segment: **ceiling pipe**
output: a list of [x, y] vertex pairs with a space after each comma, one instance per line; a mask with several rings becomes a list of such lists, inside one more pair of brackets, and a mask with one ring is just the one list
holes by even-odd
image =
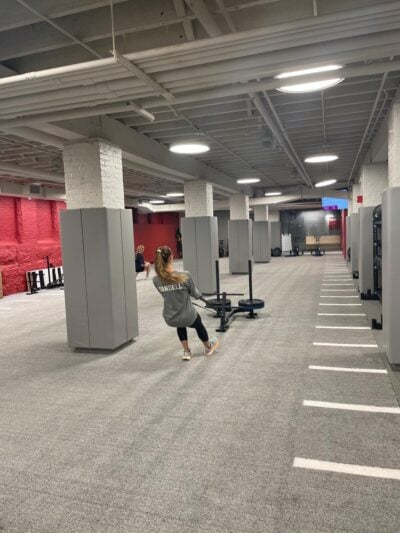
[[[59, 109], [55, 105], [53, 110], [42, 113], [32, 112], [29, 108], [25, 110], [22, 116], [0, 120], [0, 128], [9, 128], [15, 126], [22, 126], [37, 122], [54, 121], [81, 117], [132, 111], [139, 114], [146, 113], [146, 118], [150, 118], [147, 110], [138, 107], [131, 102], [115, 103], [106, 105], [82, 107], [74, 106], [70, 111], [65, 111], [66, 102]], [[227, 86], [221, 88], [209, 89], [180, 94], [176, 94], [174, 104], [186, 103], [230, 96], [235, 96], [267, 90], [275, 89], [282, 84], [282, 80], [269, 79], [264, 81], [244, 83]], [[347, 78], [388, 72], [400, 69], [400, 60], [390, 62], [383, 62], [346, 68], [341, 71], [341, 75]], [[297, 81], [305, 82], [318, 80], [329, 79], [326, 74], [318, 76], [314, 75], [291, 79], [291, 83]], [[145, 101], [146, 108], [165, 106], [165, 100], [156, 99]]]
[[385, 72], [381, 80], [375, 99], [373, 106], [371, 110], [367, 124], [359, 147], [352, 166], [347, 183], [348, 185], [351, 183], [358, 161], [363, 149], [366, 138], [369, 132], [369, 129], [375, 113], [385, 85], [388, 74], [389, 73]]
[[33, 168], [4, 162], [0, 162], [0, 170], [14, 175], [29, 178], [35, 178], [40, 179], [51, 182], [64, 184], [64, 176], [56, 173], [37, 169]]
[[281, 132], [292, 153], [298, 162], [298, 164], [302, 170], [303, 175], [307, 176], [307, 180], [312, 186], [312, 181], [302, 162], [295, 149], [289, 137], [271, 100], [267, 92], [264, 90], [263, 94], [269, 106]]
[[299, 162], [297, 155], [290, 146], [282, 133], [276, 125], [272, 117], [264, 105], [259, 95], [257, 94], [249, 94], [258, 111], [284, 151], [298, 172], [302, 179], [308, 187], [312, 187], [313, 185], [307, 173]]
[[[350, 37], [363, 34], [368, 27], [375, 32], [383, 29], [378, 26], [381, 16], [385, 24], [391, 24], [391, 30], [395, 23], [394, 17], [400, 17], [400, 9], [397, 1], [383, 5], [375, 6], [307, 19], [279, 25], [266, 31], [264, 28], [220, 36], [210, 39], [195, 41], [128, 54], [124, 56], [127, 60], [136, 62], [155, 59], [166, 65], [166, 56], [171, 56], [176, 64], [187, 52], [198, 52], [205, 51], [209, 58], [217, 53], [224, 46], [232, 55], [233, 51], [232, 46], [236, 46], [238, 51], [243, 51], [246, 43], [256, 42], [259, 51], [266, 39], [274, 45], [274, 51], [282, 47], [283, 42], [278, 42], [278, 35], [285, 43], [286, 47], [298, 44], [289, 40], [295, 38], [297, 33], [302, 35], [301, 43], [306, 45], [305, 32], [310, 31], [309, 44], [328, 40], [327, 29], [333, 25], [337, 31], [337, 35], [329, 35], [331, 39]], [[81, 71], [95, 70], [99, 68], [108, 69], [114, 65], [114, 58], [105, 58], [73, 65], [24, 74], [0, 80], [0, 86], [12, 79], [12, 84], [26, 80], [35, 80], [48, 79]], [[344, 29], [344, 25], [348, 27], [348, 36]], [[315, 34], [316, 30], [320, 30], [317, 38]], [[360, 24], [359, 33], [357, 24]]]

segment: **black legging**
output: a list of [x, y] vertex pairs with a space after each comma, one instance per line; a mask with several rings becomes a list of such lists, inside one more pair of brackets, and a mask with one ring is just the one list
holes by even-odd
[[[207, 331], [202, 322], [201, 318], [199, 314], [197, 314], [196, 320], [188, 327], [196, 329], [197, 334], [202, 342], [207, 342], [209, 339]], [[179, 338], [181, 342], [188, 340], [187, 329], [186, 327], [177, 327], [177, 333]]]

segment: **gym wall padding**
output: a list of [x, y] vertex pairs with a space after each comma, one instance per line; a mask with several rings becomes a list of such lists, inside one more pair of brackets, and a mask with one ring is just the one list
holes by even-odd
[[400, 222], [400, 187], [390, 187], [383, 192], [382, 199], [382, 303], [384, 341], [388, 360], [391, 364], [400, 365], [400, 330], [399, 326], [400, 306], [400, 248], [399, 244]]
[[229, 235], [229, 272], [232, 274], [241, 274], [248, 273], [248, 261], [253, 259], [253, 250], [252, 246], [253, 242], [252, 227], [252, 220], [244, 219], [242, 220], [230, 220], [228, 225]]
[[216, 268], [215, 263], [218, 258], [218, 223], [216, 217], [204, 216], [199, 217], [182, 217], [183, 262], [184, 269], [190, 272], [197, 286], [201, 292], [210, 293], [216, 291]]
[[61, 217], [65, 288], [65, 299], [68, 343], [70, 347], [78, 349], [105, 350], [115, 350], [138, 335], [138, 321], [136, 287], [136, 280], [134, 268], [134, 254], [133, 227], [131, 214], [128, 210], [99, 208], [65, 210]]
[[271, 230], [269, 221], [254, 221], [253, 224], [253, 246], [254, 262], [258, 263], [269, 262], [271, 259], [271, 240], [270, 236]]
[[359, 241], [360, 237], [359, 226], [360, 226], [359, 219], [359, 212], [351, 214], [351, 223], [350, 227], [351, 235], [351, 268], [352, 272], [359, 272]]
[[374, 270], [373, 265], [373, 213], [374, 207], [360, 207], [359, 212], [360, 235], [359, 246], [359, 291], [362, 295], [366, 295], [370, 292], [373, 293], [373, 274]]
[[25, 272], [30, 270], [46, 268], [46, 256], [48, 255], [53, 264], [62, 264], [59, 228], [59, 212], [65, 208], [65, 202], [14, 197], [0, 196], [0, 268], [2, 272], [4, 295], [27, 291]]

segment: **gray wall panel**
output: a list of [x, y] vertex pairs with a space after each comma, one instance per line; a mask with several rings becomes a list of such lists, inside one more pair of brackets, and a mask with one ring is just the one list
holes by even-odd
[[125, 287], [126, 325], [127, 329], [126, 337], [129, 339], [137, 337], [139, 333], [138, 321], [136, 281], [135, 262], [135, 256], [134, 251], [135, 249], [134, 240], [132, 240], [133, 232], [133, 222], [130, 210], [120, 211], [121, 219], [121, 234], [123, 253], [124, 279]]
[[388, 360], [391, 364], [400, 365], [400, 329], [399, 325], [400, 309], [400, 213], [399, 204], [400, 206], [400, 187], [393, 187], [385, 190], [382, 197], [382, 287], [383, 295], [382, 300], [383, 322], [383, 330]]
[[229, 221], [229, 270], [231, 274], [248, 273], [248, 260], [252, 258], [253, 251], [252, 250], [252, 243], [253, 239], [252, 232], [252, 221], [247, 219], [242, 220], [233, 220]]
[[89, 322], [87, 308], [85, 266], [82, 227], [81, 214], [81, 210], [65, 210], [61, 212], [61, 233], [63, 260], [63, 265], [65, 288], [65, 300], [67, 327], [67, 334], [70, 346], [77, 347], [84, 347], [90, 345]]
[[351, 218], [351, 268], [352, 272], [358, 272], [359, 270], [359, 213], [352, 213]]
[[271, 222], [271, 248], [275, 248], [277, 247], [281, 248], [281, 222]]
[[270, 223], [267, 221], [258, 221], [253, 223], [253, 256], [255, 262], [269, 262], [271, 259], [271, 253], [270, 230]]
[[348, 257], [347, 252], [350, 247], [351, 249], [351, 215], [348, 215], [346, 219], [346, 261], [348, 261]]
[[[75, 216], [73, 211], [62, 212], [63, 241], [64, 261], [67, 266], [68, 284], [65, 289], [66, 297], [68, 340], [70, 347], [97, 350], [114, 350], [132, 339], [137, 333], [137, 308], [133, 250], [133, 230], [129, 212], [123, 210], [100, 208], [75, 210], [80, 216]], [[82, 335], [82, 327], [87, 323], [88, 335]]]
[[215, 262], [218, 258], [218, 222], [216, 217], [186, 217], [182, 219], [183, 260], [184, 269], [189, 271], [200, 291], [205, 292], [215, 292], [216, 288], [215, 269]]
[[361, 294], [368, 294], [369, 292], [373, 293], [373, 213], [374, 207], [361, 207], [359, 211], [360, 234], [359, 261], [359, 289]]

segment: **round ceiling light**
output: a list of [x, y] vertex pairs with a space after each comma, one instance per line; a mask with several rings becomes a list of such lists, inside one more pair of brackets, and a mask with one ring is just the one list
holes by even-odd
[[345, 78], [333, 78], [330, 79], [312, 82], [308, 82], [300, 84], [284, 86], [277, 88], [278, 91], [288, 93], [305, 93], [323, 90], [334, 86], [342, 82]]
[[337, 180], [335, 179], [328, 179], [323, 181], [322, 181], [315, 184], [315, 187], [325, 187], [333, 184], [337, 182]]
[[260, 178], [241, 178], [243, 179], [238, 179], [236, 182], [239, 184], [249, 184], [256, 183], [260, 182]]
[[163, 204], [166, 202], [163, 200], [158, 200], [154, 199], [156, 200], [150, 200], [149, 203], [154, 204]]
[[318, 73], [333, 71], [341, 69], [343, 67], [340, 65], [327, 65], [319, 67], [314, 67], [306, 69], [282, 73], [276, 76], [277, 79], [282, 79], [299, 76], [311, 74]]
[[166, 196], [169, 197], [173, 198], [178, 197], [183, 197], [184, 195], [184, 193], [180, 192], [169, 192], [171, 193], [167, 193]]
[[327, 153], [325, 154], [317, 154], [307, 157], [304, 161], [307, 163], [325, 163], [334, 161], [338, 159], [338, 156], [335, 154], [331, 154]]
[[278, 196], [282, 195], [282, 192], [276, 191], [272, 191], [270, 192], [266, 192], [264, 195], [267, 197]]
[[[337, 85], [345, 79], [338, 77], [334, 77], [328, 79], [302, 83], [298, 84], [281, 86], [277, 90], [288, 93], [296, 93], [311, 92], [325, 89]], [[276, 76], [276, 79], [286, 79], [294, 77], [299, 77], [313, 74], [324, 73], [339, 70], [343, 67], [340, 65], [332, 64], [334, 65], [328, 65], [283, 73]]]
[[202, 142], [193, 141], [189, 142], [181, 142], [172, 144], [169, 148], [171, 152], [179, 154], [191, 154], [189, 155], [197, 154], [201, 154], [209, 151], [210, 147], [206, 144]]

